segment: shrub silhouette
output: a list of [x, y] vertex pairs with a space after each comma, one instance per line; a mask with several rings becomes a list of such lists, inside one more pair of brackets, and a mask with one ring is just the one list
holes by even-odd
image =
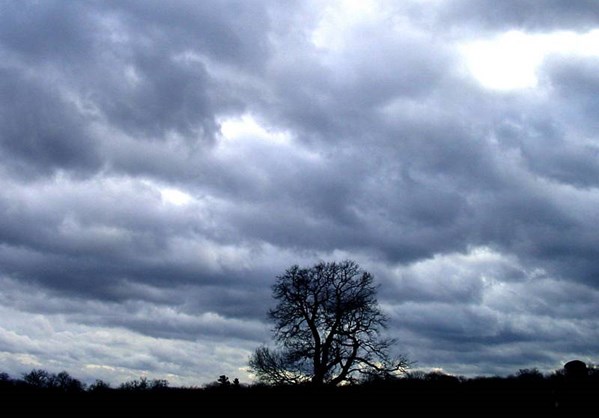
[[524, 369], [520, 369], [517, 373], [516, 378], [522, 381], [533, 382], [538, 381], [542, 381], [544, 378], [543, 374], [536, 368], [528, 368]]
[[573, 380], [577, 380], [577, 381], [586, 379], [588, 376], [588, 372], [587, 365], [583, 362], [579, 360], [573, 360], [568, 362], [564, 366], [564, 370], [566, 378]]
[[94, 383], [89, 386], [88, 390], [91, 392], [98, 392], [107, 391], [111, 389], [111, 388], [110, 384], [100, 379], [96, 379]]
[[160, 390], [168, 388], [169, 384], [167, 380], [163, 379], [156, 379], [150, 380], [145, 376], [138, 379], [134, 379], [121, 384], [119, 387], [119, 389], [127, 391], [141, 391], [156, 390]]

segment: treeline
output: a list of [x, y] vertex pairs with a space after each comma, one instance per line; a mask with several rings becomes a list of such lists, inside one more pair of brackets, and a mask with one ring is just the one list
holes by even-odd
[[91, 392], [106, 391], [114, 389], [128, 391], [155, 390], [160, 390], [168, 388], [169, 384], [167, 380], [161, 379], [150, 379], [143, 377], [125, 382], [113, 389], [110, 384], [100, 379], [89, 385], [71, 376], [68, 372], [64, 371], [57, 373], [51, 373], [42, 369], [34, 369], [23, 375], [21, 379], [13, 379], [6, 373], [0, 373], [0, 387], [4, 390], [42, 391], [41, 390], [56, 392], [74, 393], [86, 391]]
[[561, 369], [545, 375], [536, 369], [523, 369], [508, 377], [480, 377], [472, 378], [458, 377], [436, 372], [410, 372], [399, 378], [371, 379], [358, 384], [338, 387], [306, 385], [269, 386], [260, 384], [246, 385], [222, 375], [214, 382], [203, 387], [172, 387], [166, 380], [141, 378], [128, 381], [114, 387], [100, 379], [88, 385], [64, 372], [52, 373], [37, 368], [17, 379], [0, 372], [0, 397], [5, 410], [11, 411], [10, 416], [26, 416], [58, 413], [64, 416], [118, 416], [122, 415], [165, 416], [200, 416], [207, 412], [224, 414], [245, 413], [258, 413], [262, 416], [344, 414], [352, 416], [411, 411], [422, 413], [449, 413], [484, 414], [528, 412], [549, 415], [566, 415], [574, 412], [589, 413], [596, 409], [595, 399], [599, 391], [599, 368], [583, 366], [576, 369]]

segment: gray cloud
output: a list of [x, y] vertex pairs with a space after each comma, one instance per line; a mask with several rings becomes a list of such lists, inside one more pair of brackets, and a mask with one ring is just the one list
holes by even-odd
[[[173, 6], [157, 2], [151, 5], [146, 2], [91, 3], [75, 5], [54, 1], [39, 5], [29, 4], [23, 7], [8, 3], [4, 6], [0, 50], [5, 61], [2, 91], [7, 107], [3, 113], [3, 148], [8, 148], [6, 161], [15, 155], [30, 161], [33, 168], [100, 169], [102, 163], [114, 165], [113, 149], [106, 149], [106, 138], [100, 139], [89, 130], [98, 124], [110, 127], [139, 141], [161, 141], [173, 135], [183, 138], [191, 145], [212, 142], [218, 130], [217, 113], [244, 108], [236, 93], [226, 82], [219, 82], [206, 68], [206, 62], [216, 60], [234, 68], [241, 66], [252, 73], [259, 70], [266, 54], [268, 17], [260, 4], [213, 2]], [[235, 17], [227, 12], [235, 9]]]
[[101, 162], [94, 143], [87, 135], [85, 122], [80, 116], [74, 106], [63, 98], [57, 89], [12, 69], [1, 69], [0, 93], [3, 98], [0, 116], [0, 123], [2, 127], [2, 139], [0, 143], [0, 158], [15, 174], [27, 176], [47, 174], [60, 167], [77, 171], [82, 170], [99, 169]]
[[539, 1], [531, 0], [510, 0], [498, 2], [487, 0], [480, 1], [474, 0], [454, 0], [442, 5], [439, 14], [439, 22], [451, 22], [457, 25], [465, 23], [479, 28], [494, 29], [516, 29], [537, 31], [554, 30], [586, 30], [595, 28], [599, 19], [599, 7], [596, 2], [589, 0], [578, 1], [574, 3], [566, 0], [543, 0]]
[[539, 65], [537, 87], [503, 92], [483, 88], [467, 71], [459, 48], [462, 43], [513, 29], [538, 33], [567, 28], [583, 34], [596, 26], [595, 5], [582, 2], [566, 11], [564, 2], [445, 2], [434, 5], [382, 5], [352, 14], [350, 9], [299, 2], [283, 6], [264, 2], [86, 2], [74, 4], [59, 2], [3, 4], [0, 20], [0, 212], [0, 368], [18, 373], [36, 364], [114, 380], [154, 373], [180, 383], [206, 382], [223, 373], [242, 376], [249, 351], [269, 339], [265, 319], [273, 278], [293, 263], [309, 264], [321, 259], [355, 258], [381, 282], [381, 303], [392, 319], [390, 332], [400, 338], [400, 347], [424, 368], [441, 367], [453, 373], [510, 373], [521, 367], [555, 368], [573, 356], [595, 362], [598, 255], [597, 224], [596, 57], [554, 52]]

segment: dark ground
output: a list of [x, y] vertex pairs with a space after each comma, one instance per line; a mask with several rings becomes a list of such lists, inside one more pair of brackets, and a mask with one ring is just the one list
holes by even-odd
[[410, 416], [414, 413], [427, 415], [511, 416], [523, 414], [545, 416], [591, 416], [596, 412], [599, 386], [596, 380], [570, 381], [564, 378], [495, 378], [459, 379], [448, 376], [440, 376], [434, 379], [401, 379], [340, 388], [320, 387], [273, 387], [255, 386], [249, 387], [219, 386], [203, 389], [165, 388], [146, 390], [128, 390], [106, 389], [91, 391], [67, 391], [55, 388], [39, 388], [13, 382], [0, 385], [0, 397], [3, 407], [0, 416], [53, 416], [110, 417], [115, 416], [174, 417], [255, 416]]

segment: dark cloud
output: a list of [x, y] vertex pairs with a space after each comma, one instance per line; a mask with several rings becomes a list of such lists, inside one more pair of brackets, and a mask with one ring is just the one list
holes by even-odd
[[599, 6], [594, 0], [584, 0], [573, 2], [566, 0], [508, 0], [504, 1], [482, 0], [455, 0], [446, 2], [441, 7], [439, 21], [447, 24], [447, 20], [457, 25], [466, 23], [475, 27], [498, 30], [513, 29], [536, 31], [561, 30], [577, 30], [584, 31], [596, 28], [599, 18]]
[[42, 3], [28, 3], [20, 5], [8, 2], [2, 2], [2, 27], [0, 31], [4, 53], [11, 53], [25, 58], [28, 64], [44, 63], [50, 66], [63, 63], [55, 62], [56, 59], [67, 59], [67, 63], [74, 64], [90, 57], [90, 47], [96, 33], [94, 25], [94, 10], [87, 5], [80, 4], [68, 5], [59, 1], [51, 1]]
[[461, 51], [464, 44], [515, 29], [536, 34], [565, 29], [587, 35], [596, 25], [596, 7], [589, 2], [466, 2], [377, 4], [371, 9], [353, 10], [350, 4], [240, 2], [79, 2], [2, 3], [0, 27], [0, 367], [15, 373], [37, 365], [115, 381], [148, 373], [193, 385], [224, 373], [245, 378], [248, 353], [259, 344], [268, 342], [267, 310], [273, 278], [293, 263], [308, 264], [324, 259], [355, 258], [381, 282], [381, 303], [391, 319], [390, 333], [400, 338], [400, 347], [424, 368], [439, 367], [458, 374], [509, 373], [523, 367], [555, 368], [575, 355], [591, 362], [596, 351], [597, 237], [597, 59], [593, 51], [553, 51], [540, 60], [537, 85], [503, 92], [484, 87], [468, 71]]
[[[94, 136], [90, 128], [99, 124], [108, 126], [137, 140], [164, 140], [174, 134], [192, 145], [212, 142], [218, 130], [217, 113], [244, 107], [230, 85], [216, 80], [219, 74], [209, 74], [205, 64], [213, 60], [236, 68], [240, 66], [251, 72], [259, 71], [268, 47], [265, 29], [268, 25], [268, 17], [262, 4], [214, 2], [173, 6], [157, 2], [152, 6], [146, 2], [96, 2], [74, 5], [53, 1], [38, 5], [31, 3], [20, 6], [8, 3], [3, 6], [0, 50], [5, 60], [2, 77], [3, 105], [8, 107], [3, 111], [2, 138], [10, 153], [6, 158], [10, 162], [12, 154], [33, 162], [28, 169], [55, 168], [98, 170], [102, 162], [120, 165], [123, 159], [114, 160], [115, 149], [106, 149], [106, 139]], [[96, 148], [102, 148], [103, 156], [96, 155]]]
[[0, 93], [3, 99], [0, 105], [0, 123], [2, 135], [0, 142], [0, 157], [4, 163], [16, 175], [29, 176], [33, 174], [46, 175], [59, 168], [63, 168], [76, 171], [101, 168], [101, 160], [97, 154], [95, 145], [88, 135], [85, 122], [73, 104], [68, 102], [54, 86], [42, 82], [13, 69], [1, 69], [0, 74]]

